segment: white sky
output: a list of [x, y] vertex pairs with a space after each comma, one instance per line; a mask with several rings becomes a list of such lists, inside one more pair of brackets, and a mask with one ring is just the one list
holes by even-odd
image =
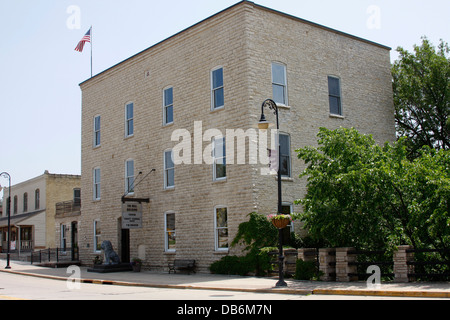
[[[90, 44], [86, 44], [83, 54], [73, 50], [92, 24], [93, 30], [94, 75], [172, 35], [236, 3], [239, 0], [126, 0], [0, 0], [0, 125], [1, 135], [0, 172], [7, 171], [11, 176], [13, 185], [37, 176], [48, 170], [52, 173], [69, 174], [81, 174], [81, 92], [78, 84], [90, 77]], [[399, 45], [411, 51], [413, 45], [421, 43], [421, 36], [427, 36], [436, 46], [441, 38], [448, 42], [450, 38], [450, 0], [444, 0], [285, 0], [256, 0], [258, 4], [308, 20], [357, 36], [392, 47], [391, 60], [398, 58], [395, 50]], [[0, 184], [7, 186], [7, 179], [0, 178]]]

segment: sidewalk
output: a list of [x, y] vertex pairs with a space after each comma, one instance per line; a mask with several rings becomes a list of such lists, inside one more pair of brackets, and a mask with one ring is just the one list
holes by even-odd
[[[139, 273], [127, 272], [99, 274], [87, 272], [88, 267], [81, 267], [81, 282], [99, 284], [180, 289], [197, 289], [267, 293], [277, 293], [307, 295], [311, 294], [330, 295], [350, 295], [404, 297], [443, 298], [450, 298], [450, 283], [382, 283], [380, 289], [372, 290], [368, 289], [365, 282], [354, 282], [346, 283], [311, 281], [299, 281], [287, 279], [288, 288], [275, 288], [277, 279], [271, 278], [246, 277], [205, 274], [173, 274], [144, 271]], [[6, 261], [0, 259], [0, 272], [7, 272], [29, 276], [33, 276], [65, 281], [73, 274], [67, 273], [67, 268], [55, 269], [34, 266], [27, 263], [14, 261], [10, 263], [11, 269], [5, 271]]]

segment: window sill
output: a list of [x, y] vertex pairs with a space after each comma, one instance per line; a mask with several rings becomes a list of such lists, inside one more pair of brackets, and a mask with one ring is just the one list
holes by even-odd
[[218, 112], [225, 109], [225, 106], [220, 106], [222, 107], [212, 108], [210, 109], [211, 113]]
[[165, 186], [164, 191], [168, 191], [167, 192], [175, 190], [175, 186], [173, 187], [166, 187]]
[[227, 182], [227, 178], [225, 177], [226, 178], [217, 179], [212, 181], [213, 183], [214, 184], [219, 183], [223, 183]]
[[291, 106], [285, 105], [278, 105], [277, 103], [277, 107], [280, 109], [285, 109], [290, 110], [291, 108]]
[[225, 249], [227, 250], [215, 250], [214, 253], [216, 255], [228, 255], [229, 253], [229, 249]]
[[336, 114], [329, 114], [329, 117], [332, 118], [340, 119], [344, 120], [345, 118], [344, 116]]

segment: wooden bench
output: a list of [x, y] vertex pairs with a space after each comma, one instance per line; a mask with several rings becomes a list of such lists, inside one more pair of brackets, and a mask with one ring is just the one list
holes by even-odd
[[185, 260], [176, 259], [173, 263], [169, 263], [169, 274], [173, 271], [175, 274], [177, 269], [180, 270], [187, 270], [189, 273], [189, 275], [191, 271], [195, 273], [195, 260]]

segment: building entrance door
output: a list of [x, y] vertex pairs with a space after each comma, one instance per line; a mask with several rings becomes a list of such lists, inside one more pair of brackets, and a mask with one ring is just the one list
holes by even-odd
[[129, 263], [130, 261], [130, 234], [129, 229], [121, 229], [121, 262], [124, 263]]

